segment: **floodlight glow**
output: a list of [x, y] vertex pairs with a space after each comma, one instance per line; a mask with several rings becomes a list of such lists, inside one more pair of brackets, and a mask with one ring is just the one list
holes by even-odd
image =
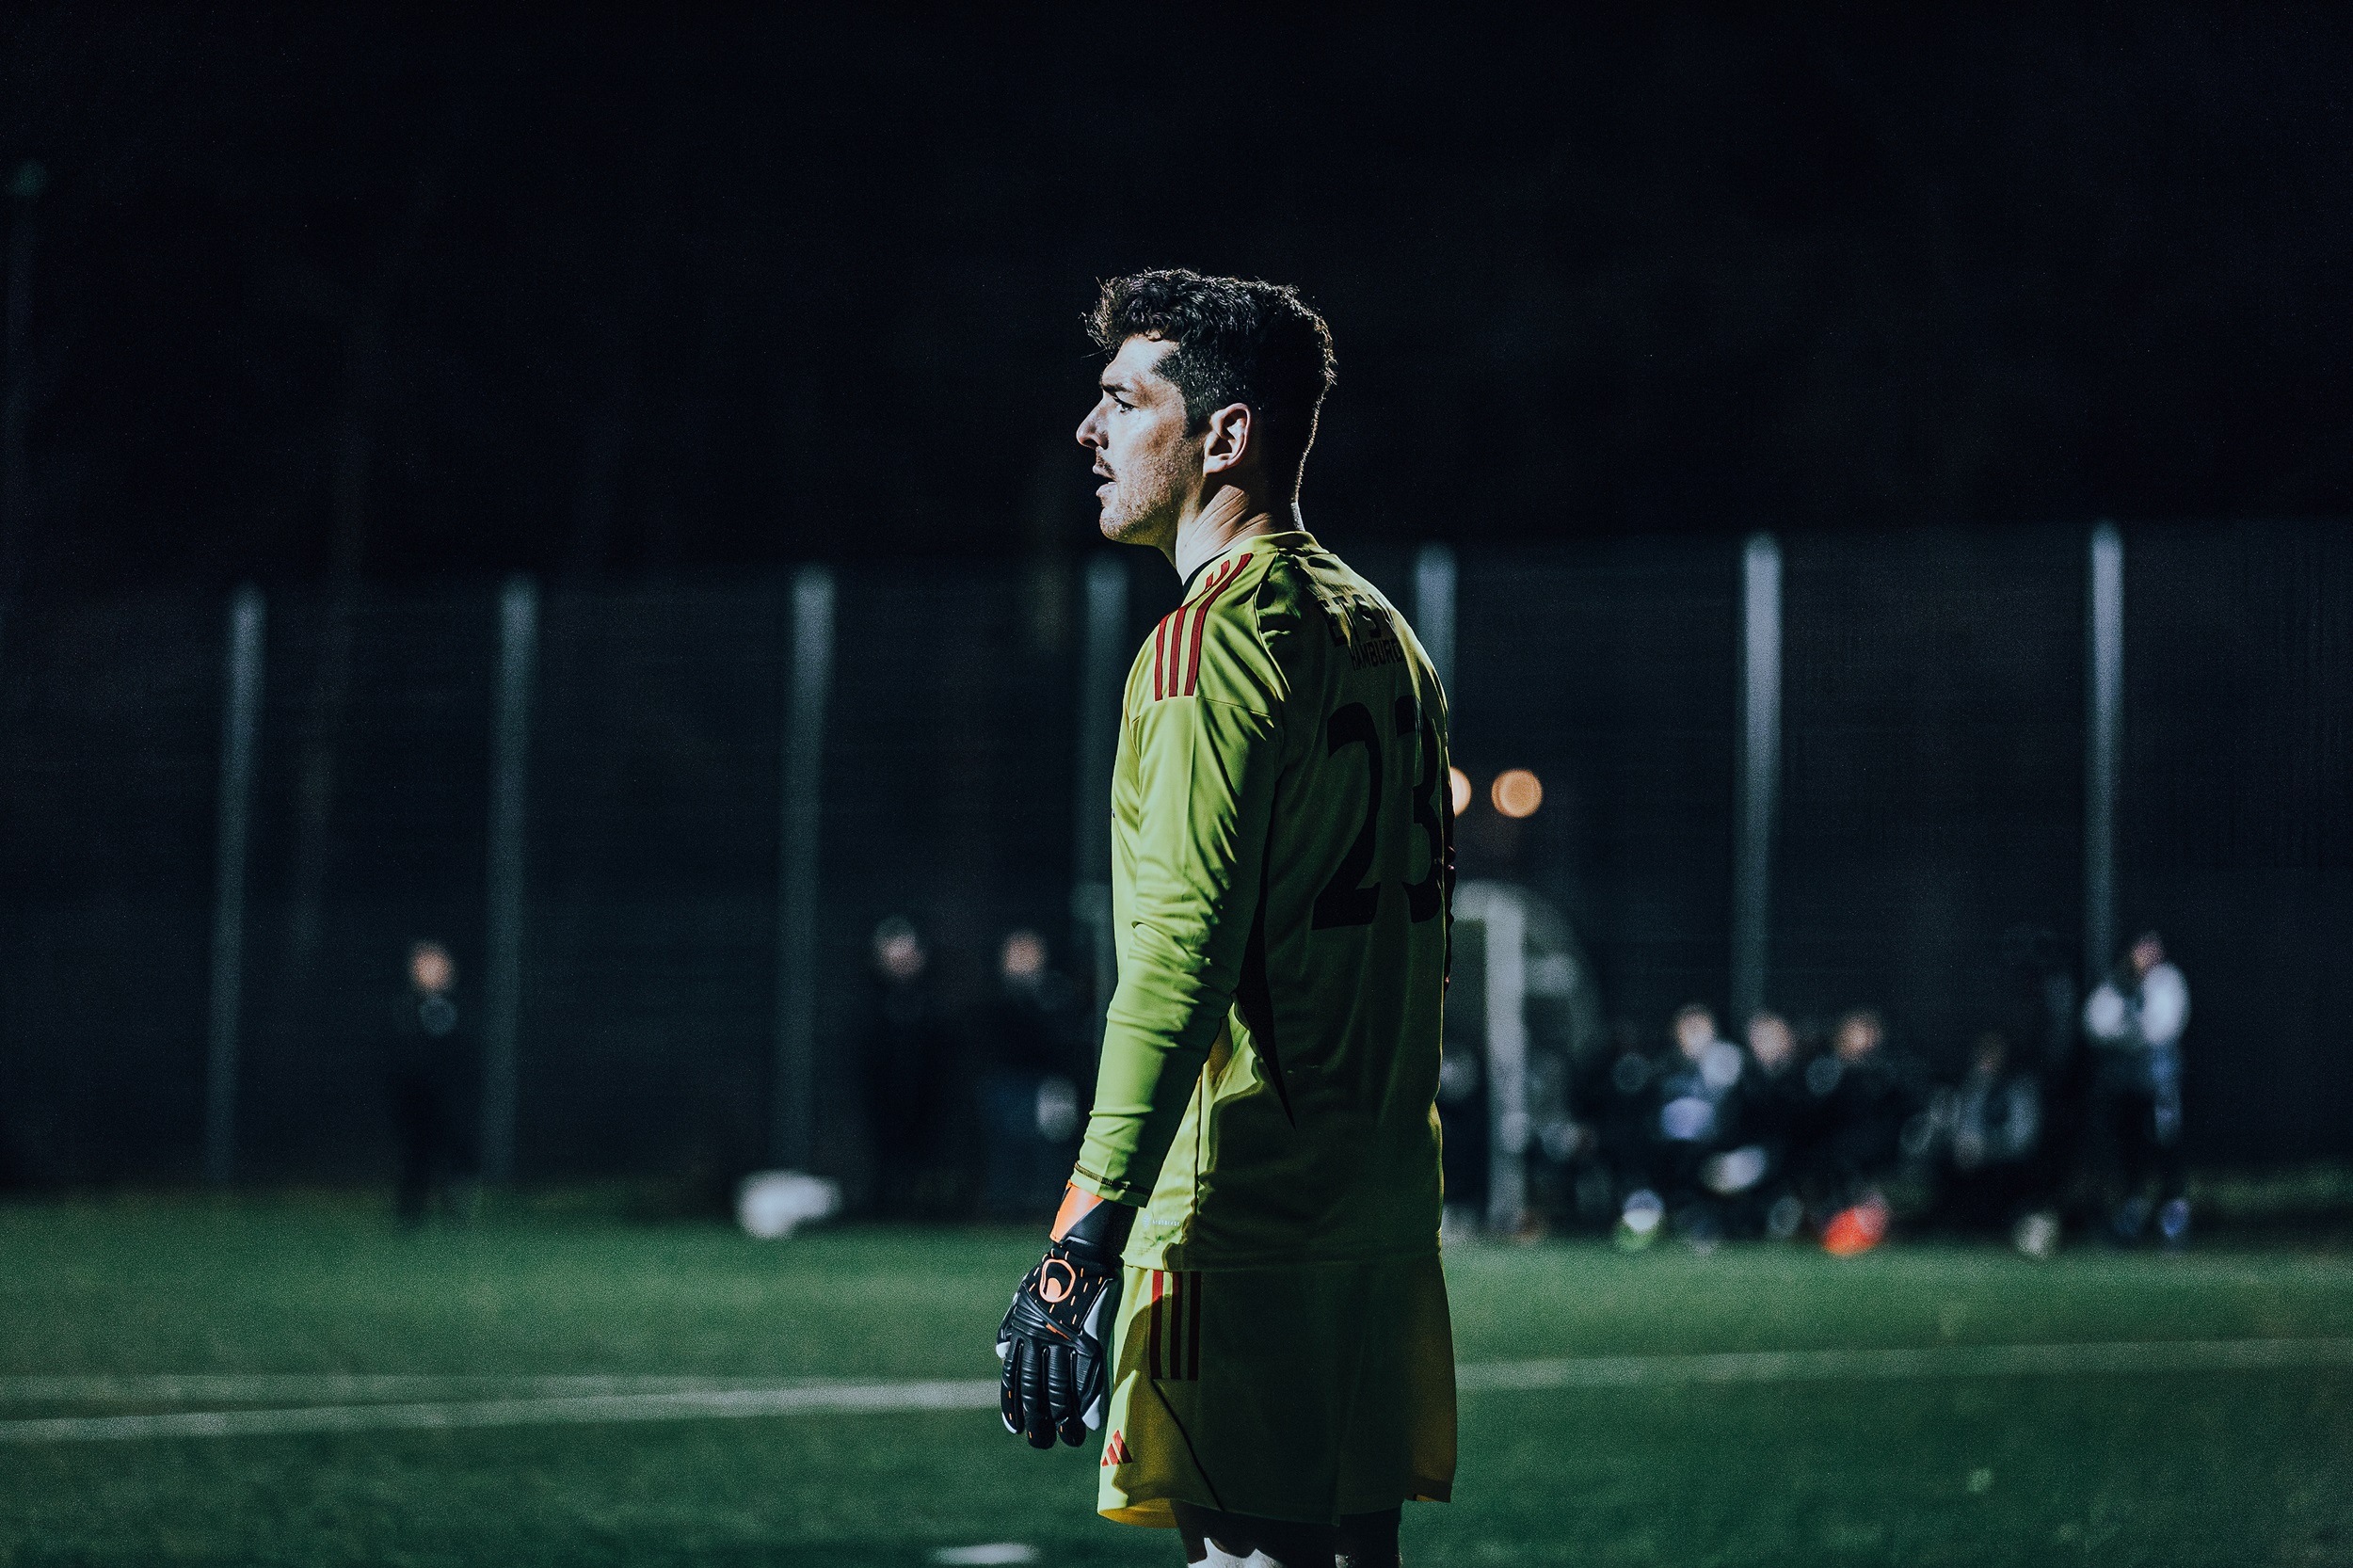
[[1449, 767], [1449, 785], [1453, 813], [1459, 817], [1465, 811], [1472, 799], [1473, 790], [1471, 780], [1465, 772], [1458, 767]]
[[1523, 819], [1532, 815], [1540, 808], [1543, 797], [1543, 788], [1536, 775], [1527, 769], [1511, 769], [1497, 776], [1491, 788], [1491, 800], [1497, 810], [1508, 818]]

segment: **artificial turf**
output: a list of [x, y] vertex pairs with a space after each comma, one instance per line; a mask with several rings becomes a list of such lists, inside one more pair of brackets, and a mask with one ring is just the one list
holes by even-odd
[[[1465, 1391], [1457, 1502], [1407, 1511], [1407, 1560], [1423, 1563], [2353, 1563], [2353, 1366], [2268, 1369]], [[1036, 1251], [1030, 1235], [855, 1228], [760, 1244], [714, 1224], [514, 1217], [409, 1235], [357, 1206], [328, 1201], [235, 1205], [168, 1202], [0, 1207], [0, 1373], [691, 1373], [740, 1378], [985, 1378], [1001, 1303]], [[0, 1446], [0, 1563], [924, 1563], [939, 1546], [1026, 1542], [1048, 1563], [1177, 1562], [1174, 1539], [1095, 1519], [1092, 1452], [1032, 1453], [981, 1411]], [[1622, 1256], [1587, 1244], [1458, 1248], [1448, 1263], [1463, 1362], [1607, 1354], [2166, 1339], [2353, 1336], [2353, 1257], [2329, 1252], [2197, 1250], [2176, 1256], [2078, 1251], [2040, 1265], [1993, 1249], [1897, 1245], [1849, 1261], [1793, 1247]], [[154, 1407], [52, 1402], [0, 1406], [0, 1419]]]

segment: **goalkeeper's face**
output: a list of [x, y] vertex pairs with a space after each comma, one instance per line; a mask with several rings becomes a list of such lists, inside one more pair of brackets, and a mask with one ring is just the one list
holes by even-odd
[[1104, 481], [1097, 488], [1100, 533], [1113, 541], [1172, 549], [1180, 521], [1197, 508], [1205, 483], [1203, 461], [1207, 432], [1188, 434], [1184, 397], [1176, 386], [1158, 374], [1157, 366], [1176, 346], [1167, 341], [1138, 336], [1128, 338], [1101, 373], [1099, 399], [1077, 430], [1077, 440], [1094, 456], [1094, 472]]

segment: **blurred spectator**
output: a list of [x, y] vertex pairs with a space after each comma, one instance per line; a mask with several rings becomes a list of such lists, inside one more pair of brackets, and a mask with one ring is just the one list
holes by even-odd
[[420, 1224], [438, 1209], [453, 1208], [450, 1192], [463, 1154], [457, 1109], [467, 1067], [458, 1032], [459, 1016], [452, 997], [456, 968], [447, 949], [434, 940], [413, 942], [407, 966], [408, 988], [395, 1009], [396, 1021], [388, 1080], [399, 1157], [395, 1196], [397, 1216], [407, 1224]]
[[1613, 1152], [1622, 1140], [1610, 1124], [1623, 1116], [1610, 1077], [1616, 1061], [1609, 1040], [1616, 1026], [1602, 1026], [1597, 1019], [1583, 1053], [1561, 1055], [1556, 1068], [1558, 1118], [1539, 1127], [1536, 1140], [1549, 1169], [1541, 1188], [1551, 1222], [1564, 1229], [1605, 1234], [1617, 1223], [1623, 1188]]
[[1766, 1010], [1751, 1017], [1747, 1032], [1750, 1066], [1743, 1074], [1740, 1122], [1745, 1147], [1755, 1149], [1757, 1175], [1738, 1210], [1741, 1231], [1753, 1234], [1758, 1230], [1778, 1240], [1794, 1236], [1803, 1218], [1803, 1204], [1797, 1189], [1810, 1112], [1795, 1033], [1785, 1017]]
[[1714, 1240], [1723, 1232], [1722, 1199], [1753, 1184], [1755, 1172], [1742, 1181], [1726, 1174], [1722, 1158], [1733, 1149], [1738, 1128], [1743, 1061], [1740, 1049], [1719, 1037], [1716, 1017], [1705, 1004], [1691, 1003], [1679, 1010], [1672, 1023], [1675, 1053], [1667, 1058], [1657, 1074], [1655, 1134], [1660, 1145], [1656, 1171], [1669, 1212], [1678, 1229], [1697, 1240]]
[[1806, 1082], [1819, 1107], [1821, 1132], [1818, 1167], [1826, 1202], [1836, 1210], [1865, 1202], [1883, 1202], [1880, 1191], [1900, 1161], [1906, 1125], [1919, 1109], [1918, 1097], [1884, 1048], [1884, 1026], [1877, 1012], [1862, 1008], [1843, 1016], [1833, 1034], [1831, 1053], [1808, 1064]]
[[[2190, 1217], [2180, 1154], [2182, 1114], [2180, 1043], [2189, 1016], [2189, 993], [2181, 970], [2168, 962], [2160, 936], [2152, 931], [2134, 942], [2118, 972], [2095, 990], [2085, 1005], [2084, 1029], [2100, 1052], [2094, 1083], [2095, 1125], [2105, 1137], [2122, 1192], [2108, 1218], [2114, 1236], [2126, 1243], [2141, 1239], [2154, 1208], [2162, 1240], [2174, 1246], [2185, 1240]], [[2153, 1176], [2158, 1192], [2153, 1205], [2148, 1192]]]
[[984, 1012], [980, 1032], [986, 1060], [978, 1087], [986, 1139], [982, 1206], [986, 1216], [1005, 1220], [1044, 1218], [1052, 1212], [1075, 1152], [1081, 1121], [1078, 1082], [1084, 1026], [1070, 982], [1048, 967], [1047, 944], [1035, 932], [1018, 929], [1005, 936], [999, 952], [999, 991]]
[[936, 1004], [930, 981], [931, 953], [914, 924], [895, 915], [877, 923], [871, 945], [875, 1004], [863, 1056], [867, 1113], [874, 1164], [874, 1201], [881, 1213], [900, 1217], [939, 1213], [952, 1207], [959, 1128], [950, 1108], [962, 1105], [953, 1038]]
[[2038, 1074], [2012, 1060], [2006, 1036], [1989, 1031], [1977, 1043], [1970, 1072], [1948, 1100], [1949, 1166], [1942, 1196], [1945, 1217], [1961, 1229], [2008, 1232], [2034, 1199], [2035, 1157], [2041, 1140], [2043, 1097]]

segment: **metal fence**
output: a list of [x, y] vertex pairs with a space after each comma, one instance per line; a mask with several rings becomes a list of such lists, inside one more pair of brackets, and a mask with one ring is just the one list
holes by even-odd
[[[1116, 553], [999, 566], [875, 566], [728, 582], [576, 588], [490, 584], [342, 594], [299, 587], [235, 600], [189, 592], [12, 607], [0, 626], [0, 1152], [20, 1177], [69, 1181], [187, 1177], [212, 1157], [240, 1179], [370, 1179], [392, 1160], [381, 1051], [411, 938], [446, 940], [488, 1088], [486, 1160], [504, 1121], [522, 1178], [746, 1167], [781, 1154], [858, 1180], [867, 1169], [872, 932], [895, 915], [925, 933], [943, 1015], [986, 1007], [997, 941], [1016, 926], [1043, 932], [1083, 994], [1094, 989], [1110, 693], [1176, 584], [1157, 558]], [[2353, 948], [2353, 545], [2342, 528], [2283, 523], [2123, 528], [2116, 746], [2099, 746], [2090, 530], [2085, 528], [1607, 541], [1454, 557], [1334, 543], [1444, 639], [1458, 760], [1481, 788], [1508, 766], [1538, 774], [1545, 804], [1523, 821], [1475, 804], [1461, 825], [1465, 874], [1528, 886], [1569, 915], [1619, 1032], [1648, 1046], [1682, 1001], [1765, 1000], [1800, 1016], [1877, 1005], [1911, 1050], [1950, 1063], [1981, 1028], [2025, 1026], [2035, 963], [2087, 972], [2086, 927], [2162, 928], [2193, 984], [2188, 1136], [2199, 1158], [2232, 1162], [2353, 1154], [2353, 1045], [2330, 978]], [[501, 1115], [498, 1060], [511, 1041], [513, 1116]], [[2104, 757], [2116, 770], [2113, 816], [2097, 808]]]

